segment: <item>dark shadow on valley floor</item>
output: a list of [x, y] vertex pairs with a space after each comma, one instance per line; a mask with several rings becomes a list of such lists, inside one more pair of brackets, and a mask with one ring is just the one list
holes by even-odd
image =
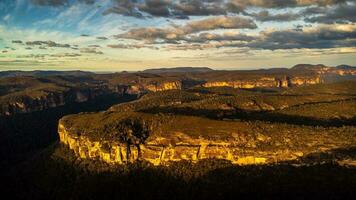
[[[187, 162], [172, 163], [169, 167], [154, 167], [144, 163], [137, 163], [126, 166], [119, 166], [113, 169], [103, 163], [92, 161], [83, 161], [77, 160], [72, 152], [61, 146], [53, 146], [29, 161], [18, 167], [22, 170], [15, 171], [14, 177], [9, 176], [6, 190], [12, 195], [13, 199], [138, 199], [224, 199], [228, 198], [239, 199], [249, 199], [253, 198], [264, 199], [343, 199], [353, 198], [356, 190], [356, 168], [339, 166], [333, 161], [326, 160], [323, 164], [313, 162], [309, 165], [295, 166], [299, 161], [288, 162], [271, 165], [236, 166], [225, 160], [204, 160], [194, 164]], [[355, 148], [351, 149], [338, 149], [328, 152], [344, 153], [346, 157], [355, 153]]]
[[69, 114], [73, 114], [81, 112], [91, 112], [105, 110], [115, 104], [130, 101], [137, 98], [134, 96], [122, 96], [113, 94], [98, 97], [90, 102], [80, 103], [74, 103], [54, 108], [47, 109], [43, 111], [39, 111], [11, 116], [0, 116], [0, 159], [1, 165], [0, 169], [1, 171], [9, 167], [13, 164], [22, 161], [38, 150], [45, 148], [58, 140], [58, 135], [57, 130], [58, 124], [58, 120], [62, 117]]

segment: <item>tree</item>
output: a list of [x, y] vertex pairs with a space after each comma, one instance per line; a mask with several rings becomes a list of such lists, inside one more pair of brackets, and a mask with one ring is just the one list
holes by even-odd
[[150, 133], [152, 128], [150, 126], [145, 120], [141, 119], [129, 119], [129, 118], [119, 122], [118, 126], [116, 128], [116, 134], [118, 137], [119, 141], [125, 144], [126, 146], [126, 159], [129, 160], [131, 152], [130, 146], [133, 145], [138, 149], [138, 154], [140, 157], [140, 144], [143, 144], [148, 137]]

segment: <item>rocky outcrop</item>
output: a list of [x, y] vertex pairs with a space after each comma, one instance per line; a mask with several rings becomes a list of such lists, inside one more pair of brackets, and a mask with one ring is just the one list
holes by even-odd
[[140, 83], [130, 84], [124, 84], [116, 85], [113, 90], [117, 93], [124, 95], [125, 94], [143, 94], [149, 92], [156, 92], [170, 90], [178, 90], [182, 89], [182, 85], [181, 81], [176, 80], [178, 81], [170, 81], [158, 82], [144, 83], [138, 84]]
[[[164, 130], [164, 134], [151, 134], [146, 141], [138, 145], [127, 145], [114, 139], [107, 139], [103, 136], [96, 139], [85, 133], [75, 129], [70, 124], [76, 121], [67, 122], [60, 120], [58, 131], [61, 143], [67, 146], [81, 159], [97, 160], [115, 165], [143, 160], [151, 163], [154, 165], [164, 165], [172, 162], [185, 160], [195, 162], [204, 159], [224, 159], [240, 165], [259, 164], [264, 164], [296, 160], [308, 154], [326, 151], [348, 144], [354, 144], [354, 138], [350, 141], [343, 141], [341, 130], [340, 134], [336, 137], [327, 133], [323, 129], [312, 133], [306, 133], [308, 129], [296, 131], [294, 127], [285, 127], [277, 128], [286, 135], [276, 137], [275, 134], [262, 133], [253, 127], [241, 127], [241, 131], [236, 131], [235, 122], [219, 122], [221, 124], [214, 128], [217, 133], [227, 131], [231, 132], [231, 136], [223, 135], [209, 135], [202, 137], [206, 133], [201, 133], [202, 136], [194, 137], [186, 133], [175, 131]], [[195, 123], [196, 117], [186, 119], [187, 126], [195, 126], [202, 123]], [[243, 133], [245, 128], [255, 130], [255, 134]], [[225, 126], [228, 130], [221, 130]], [[209, 124], [207, 120], [205, 124]]]
[[149, 91], [156, 92], [160, 91], [173, 90], [175, 89], [178, 90], [182, 89], [182, 86], [181, 81], [173, 81], [169, 82], [166, 82], [150, 84], [144, 86], [143, 88]]
[[289, 85], [288, 80], [287, 78], [283, 80], [271, 77], [272, 78], [269, 78], [265, 77], [258, 80], [246, 80], [226, 81], [207, 81], [209, 82], [203, 84], [202, 86], [205, 87], [224, 87], [243, 88], [247, 88], [245, 89], [252, 88], [258, 88], [256, 87], [263, 88], [282, 87], [288, 87]]
[[[82, 159], [90, 159], [99, 160], [111, 164], [124, 164], [128, 162], [134, 162], [139, 159], [147, 161], [155, 165], [159, 165], [174, 161], [186, 160], [195, 162], [204, 159], [223, 159], [228, 160], [235, 164], [254, 164], [271, 163], [275, 162], [295, 159], [303, 155], [303, 152], [299, 151], [292, 152], [288, 150], [284, 151], [270, 152], [256, 152], [253, 148], [247, 149], [242, 148], [233, 142], [212, 141], [203, 139], [191, 140], [187, 144], [187, 141], [173, 145], [167, 144], [161, 144], [166, 138], [157, 138], [144, 144], [142, 144], [138, 147], [133, 145], [129, 147], [131, 152], [127, 158], [127, 146], [121, 143], [109, 141], [94, 141], [84, 136], [76, 136], [70, 133], [63, 124], [59, 124], [59, 128], [58, 130], [61, 142], [69, 147], [76, 155]], [[261, 135], [259, 139], [268, 140], [268, 139]]]
[[290, 78], [292, 77], [285, 76], [287, 77], [282, 78], [266, 77], [256, 80], [247, 80], [225, 81], [209, 81], [201, 86], [206, 87], [224, 87], [243, 88], [247, 89], [252, 88], [276, 88], [274, 87], [283, 88], [291, 87], [293, 86], [310, 85], [322, 83], [320, 76], [311, 76], [313, 77], [306, 76], [302, 77], [300, 76]]
[[289, 85], [294, 86], [311, 85], [313, 85], [323, 83], [322, 78], [321, 80], [320, 76], [317, 76], [313, 77], [294, 77], [290, 79], [289, 80]]

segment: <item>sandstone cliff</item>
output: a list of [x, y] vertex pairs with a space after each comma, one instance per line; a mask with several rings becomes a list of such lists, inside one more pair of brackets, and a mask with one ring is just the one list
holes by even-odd
[[1, 100], [3, 101], [0, 105], [0, 114], [7, 115], [12, 115], [16, 113], [25, 113], [53, 108], [76, 102], [80, 103], [88, 101], [93, 99], [99, 96], [110, 93], [108, 90], [102, 89], [89, 88], [85, 89], [78, 89], [72, 88], [74, 89], [67, 89], [64, 91], [54, 91], [44, 92], [39, 95], [21, 95], [13, 97], [11, 96], [3, 96]]
[[[69, 147], [76, 155], [82, 159], [87, 159], [98, 160], [112, 164], [123, 164], [129, 162], [133, 162], [139, 159], [147, 161], [155, 165], [166, 164], [170, 162], [185, 160], [195, 162], [202, 159], [225, 159], [239, 165], [283, 162], [291, 160], [295, 160], [309, 154], [317, 152], [323, 152], [347, 145], [353, 145], [356, 141], [354, 136], [350, 141], [344, 140], [350, 136], [354, 130], [345, 131], [345, 129], [333, 130], [320, 129], [316, 131], [306, 128], [300, 128], [284, 125], [276, 127], [266, 124], [259, 124], [256, 126], [246, 123], [232, 122], [215, 122], [194, 117], [186, 117], [185, 119], [179, 118], [167, 123], [173, 126], [177, 123], [185, 123], [188, 127], [182, 129], [178, 128], [166, 129], [153, 133], [143, 144], [135, 145], [130, 145], [129, 150], [125, 143], [120, 142], [115, 139], [95, 138], [87, 134], [79, 132], [69, 125], [76, 121], [61, 120], [58, 130], [61, 142]], [[190, 129], [189, 126], [197, 126], [202, 123], [206, 124], [206, 127], [201, 127], [200, 133], [194, 133], [195, 129]], [[206, 136], [203, 131], [212, 132], [209, 128], [217, 131]], [[278, 128], [280, 132], [275, 132]], [[127, 156], [128, 151], [131, 153]], [[182, 128], [182, 124], [178, 125]]]

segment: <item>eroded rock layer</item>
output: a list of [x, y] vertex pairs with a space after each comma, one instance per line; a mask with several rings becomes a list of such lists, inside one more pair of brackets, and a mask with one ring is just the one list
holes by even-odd
[[[329, 133], [319, 130], [311, 136], [302, 136], [305, 134], [312, 134], [310, 130], [293, 130], [293, 127], [281, 127], [284, 133], [280, 134], [276, 137], [269, 134], [261, 134], [257, 129], [255, 134], [249, 134], [242, 132], [235, 132], [229, 133], [210, 135], [211, 138], [197, 137], [195, 138], [185, 133], [177, 132], [167, 132], [166, 138], [161, 134], [153, 135], [143, 144], [129, 146], [114, 139], [110, 140], [102, 138], [100, 139], [95, 139], [89, 136], [76, 134], [67, 129], [65, 123], [62, 122], [59, 126], [60, 141], [74, 151], [76, 155], [82, 159], [91, 159], [100, 160], [112, 164], [123, 164], [129, 162], [133, 162], [139, 159], [147, 161], [155, 165], [165, 164], [174, 161], [188, 160], [194, 162], [203, 159], [224, 159], [240, 165], [249, 164], [256, 164], [282, 162], [297, 159], [309, 154], [317, 152], [325, 152], [342, 147], [355, 145], [356, 140], [351, 131], [347, 131], [340, 129], [336, 129]], [[233, 126], [245, 126], [249, 128], [254, 127], [244, 124], [228, 124], [228, 122], [221, 122], [235, 130]], [[286, 134], [293, 134], [294, 131], [297, 135], [289, 136]], [[300, 131], [306, 131], [302, 134], [298, 134]], [[352, 139], [346, 142], [346, 138]], [[225, 131], [220, 129], [215, 131]], [[267, 129], [266, 131], [274, 132]], [[343, 134], [341, 136], [335, 134]], [[130, 154], [126, 153], [130, 150]]]

